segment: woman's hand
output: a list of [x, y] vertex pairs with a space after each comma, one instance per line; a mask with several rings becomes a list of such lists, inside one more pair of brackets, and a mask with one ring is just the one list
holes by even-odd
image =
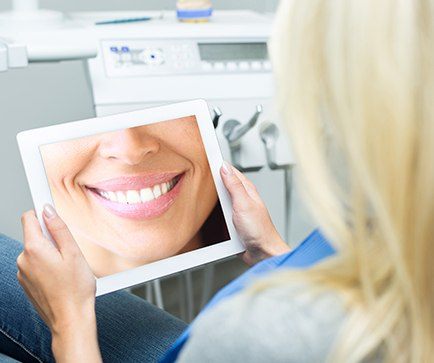
[[241, 256], [247, 264], [252, 265], [266, 258], [288, 252], [290, 249], [280, 236], [271, 220], [270, 216], [253, 183], [234, 167], [225, 162], [221, 169], [221, 175], [224, 183], [232, 199], [233, 211], [233, 220], [235, 227], [243, 242], [246, 248], [246, 252]]
[[24, 236], [24, 249], [17, 259], [18, 272], [17, 276], [20, 283], [31, 301], [52, 332], [52, 348], [57, 362], [76, 362], [81, 361], [94, 362], [101, 361], [96, 332], [95, 301], [96, 284], [94, 275], [65, 224], [57, 214], [53, 207], [46, 205], [43, 214], [46, 226], [56, 244], [45, 238], [34, 212], [30, 211], [23, 214], [22, 221]]

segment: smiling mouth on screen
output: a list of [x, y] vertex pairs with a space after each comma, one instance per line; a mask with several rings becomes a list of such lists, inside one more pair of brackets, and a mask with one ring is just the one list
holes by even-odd
[[161, 215], [167, 211], [174, 202], [177, 196], [179, 195], [184, 177], [184, 173], [156, 173], [139, 176], [131, 176], [116, 178], [104, 181], [91, 185], [86, 185], [85, 187], [98, 203], [114, 214], [121, 217], [140, 220], [153, 218]]

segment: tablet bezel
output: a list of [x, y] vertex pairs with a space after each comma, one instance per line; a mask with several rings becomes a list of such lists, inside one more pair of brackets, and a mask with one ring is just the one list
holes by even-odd
[[207, 104], [203, 99], [177, 103], [107, 116], [88, 119], [29, 130], [18, 133], [17, 139], [35, 210], [45, 236], [51, 238], [45, 227], [42, 216], [43, 206], [47, 203], [54, 204], [52, 198], [39, 146], [122, 129], [165, 121], [195, 115], [198, 125], [229, 233], [229, 240], [144, 265], [97, 279], [96, 297], [118, 290], [130, 287], [237, 254], [245, 250], [237, 234], [232, 221], [232, 207], [229, 195], [220, 176], [220, 168], [223, 162], [222, 156]]

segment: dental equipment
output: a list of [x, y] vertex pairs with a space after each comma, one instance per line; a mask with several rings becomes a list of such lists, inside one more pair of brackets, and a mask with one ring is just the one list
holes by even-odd
[[22, 68], [28, 66], [27, 50], [25, 45], [14, 41], [14, 40], [6, 38], [0, 38], [0, 43], [6, 48], [7, 56], [7, 68]]
[[[91, 58], [97, 56], [97, 42], [91, 29], [87, 28], [56, 11], [39, 9], [39, 0], [13, 0], [12, 11], [0, 12], [0, 38], [6, 38], [10, 54], [9, 58], [10, 64], [9, 68], [21, 67], [26, 66], [28, 62], [48, 62]], [[25, 53], [25, 59], [22, 58]]]
[[[96, 115], [103, 116], [166, 103], [177, 102], [188, 99], [203, 98], [209, 102], [217, 137], [225, 159], [233, 162], [242, 172], [251, 171], [248, 176], [259, 190], [282, 237], [285, 232], [284, 193], [283, 179], [281, 175], [264, 167], [267, 163], [256, 129], [261, 118], [279, 121], [273, 100], [274, 94], [274, 84], [267, 49], [267, 42], [271, 32], [272, 17], [250, 11], [240, 10], [216, 10], [210, 23], [187, 24], [178, 21], [174, 12], [164, 12], [164, 18], [141, 23], [107, 26], [94, 26], [95, 22], [111, 19], [148, 16], [157, 18], [161, 11], [103, 13], [97, 12], [69, 13], [71, 19], [90, 28], [98, 40], [98, 56], [87, 61], [90, 82]], [[186, 321], [192, 310], [194, 300], [189, 292], [190, 274], [180, 277], [181, 293], [179, 300], [182, 304], [181, 315]], [[203, 268], [204, 276], [201, 286], [201, 306], [207, 301], [214, 290], [213, 279], [213, 264]], [[280, 164], [291, 163], [292, 158], [286, 138], [282, 135], [277, 141], [276, 162]], [[230, 118], [239, 122], [236, 132], [230, 134], [231, 147], [223, 132], [225, 124]], [[259, 103], [261, 112], [252, 118], [249, 110], [256, 110]], [[248, 124], [243, 131], [242, 125], [249, 120]], [[149, 288], [149, 293], [157, 292]], [[224, 113], [224, 119], [218, 115]], [[121, 49], [126, 51], [119, 55]], [[238, 142], [233, 140], [239, 136]]]
[[8, 50], [5, 44], [1, 42], [0, 43], [0, 72], [3, 72], [8, 70]]
[[220, 117], [222, 116], [222, 112], [219, 107], [217, 107], [217, 106], [213, 108], [214, 116], [212, 121], [215, 129], [218, 127]]
[[26, 67], [28, 63], [26, 47], [22, 44], [17, 43], [9, 39], [0, 38], [0, 72], [6, 71], [10, 68], [19, 68]]
[[267, 163], [270, 170], [284, 170], [285, 202], [285, 234], [286, 240], [289, 240], [290, 232], [290, 218], [291, 202], [292, 180], [292, 164], [276, 164], [276, 143], [279, 137], [279, 129], [273, 122], [265, 121], [260, 125], [259, 130], [260, 138], [264, 145]]
[[16, 31], [23, 31], [21, 30], [33, 31], [41, 29], [51, 29], [60, 27], [65, 20], [64, 15], [60, 12], [51, 10], [41, 9], [39, 7], [39, 0], [12, 0], [12, 10], [10, 11], [0, 13], [0, 27], [3, 28], [3, 27], [11, 29], [12, 28]]
[[259, 117], [263, 110], [262, 105], [256, 105], [256, 110], [254, 114], [247, 123], [243, 124], [239, 121], [235, 119], [231, 119], [227, 120], [223, 126], [223, 134], [228, 142], [230, 150], [231, 158], [233, 165], [241, 171], [244, 172], [248, 172], [259, 171], [263, 166], [257, 166], [243, 167], [240, 162], [241, 144], [241, 138], [250, 130], [255, 126]]
[[265, 121], [260, 125], [259, 130], [260, 137], [265, 147], [266, 160], [268, 165], [271, 170], [286, 169], [291, 168], [291, 164], [284, 164], [280, 165], [276, 163], [276, 143], [279, 137], [279, 130], [277, 126], [273, 123], [268, 121]]

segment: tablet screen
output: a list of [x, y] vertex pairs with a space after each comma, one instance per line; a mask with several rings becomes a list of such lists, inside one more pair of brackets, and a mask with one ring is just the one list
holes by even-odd
[[45, 171], [56, 210], [69, 227], [84, 255], [97, 277], [102, 277], [228, 240], [230, 238], [195, 115], [49, 144], [40, 146]]

